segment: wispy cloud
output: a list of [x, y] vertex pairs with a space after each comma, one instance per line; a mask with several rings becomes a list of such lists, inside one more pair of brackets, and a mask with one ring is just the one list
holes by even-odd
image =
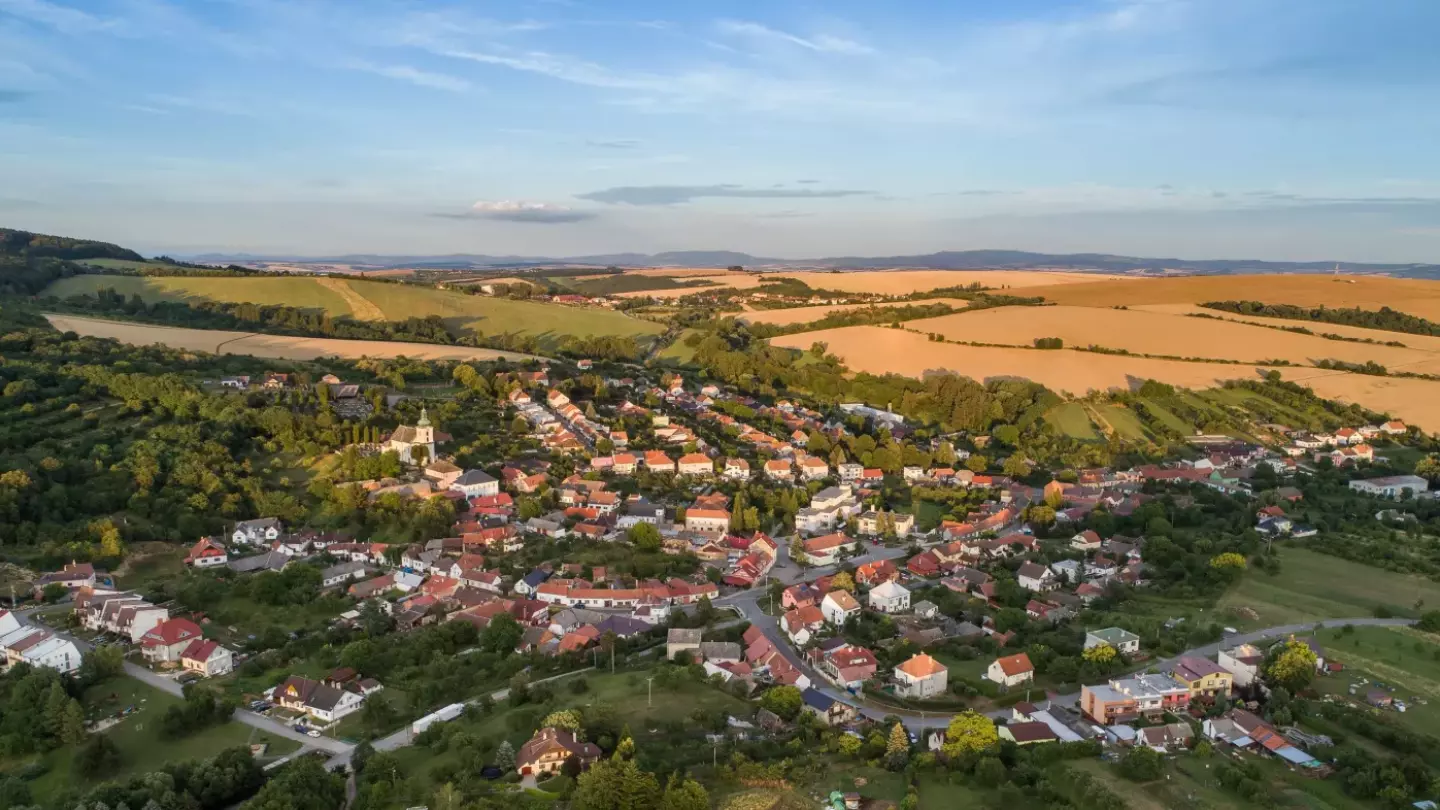
[[6, 89], [0, 88], [0, 104], [17, 103], [24, 101], [30, 97], [31, 93], [25, 91]]
[[418, 86], [452, 92], [465, 92], [471, 89], [471, 83], [464, 79], [446, 74], [422, 70], [408, 65], [378, 65], [365, 62], [351, 62], [346, 64], [346, 68], [411, 83]]
[[851, 55], [869, 55], [875, 53], [873, 48], [852, 40], [825, 34], [816, 35], [807, 38], [769, 27], [756, 22], [731, 20], [723, 20], [716, 24], [723, 33], [764, 41], [784, 43], [815, 52]]
[[155, 94], [147, 97], [148, 104], [136, 105], [144, 107], [157, 106], [164, 108], [171, 108], [229, 116], [246, 117], [260, 117], [261, 113], [255, 109], [235, 102], [221, 99], [165, 94]]
[[620, 139], [616, 140], [587, 140], [586, 145], [594, 148], [624, 150], [636, 149], [641, 146], [641, 142], [637, 140], [627, 139]]
[[0, 0], [0, 12], [24, 19], [31, 22], [48, 26], [67, 34], [83, 34], [117, 29], [119, 24], [115, 21], [103, 19], [81, 10], [71, 7], [41, 0]]
[[609, 204], [621, 204], [641, 206], [655, 206], [681, 204], [704, 198], [787, 199], [816, 199], [837, 198], [873, 194], [869, 191], [841, 189], [828, 190], [808, 189], [759, 189], [730, 184], [692, 186], [670, 185], [614, 187], [576, 195], [580, 199]]
[[541, 202], [511, 201], [478, 201], [467, 211], [455, 213], [442, 212], [431, 215], [440, 218], [464, 220], [472, 219], [535, 224], [563, 224], [580, 222], [596, 218], [595, 212], [576, 210], [568, 207]]

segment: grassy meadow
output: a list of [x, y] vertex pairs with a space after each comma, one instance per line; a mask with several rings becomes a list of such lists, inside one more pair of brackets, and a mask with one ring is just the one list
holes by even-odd
[[[1227, 622], [1238, 628], [1259, 628], [1329, 619], [1373, 616], [1376, 607], [1384, 607], [1397, 616], [1416, 616], [1416, 602], [1422, 600], [1424, 605], [1440, 605], [1440, 584], [1422, 576], [1395, 573], [1300, 548], [1280, 548], [1281, 572], [1274, 577], [1257, 570], [1248, 571], [1240, 582], [1220, 599], [1217, 607]], [[1238, 608], [1248, 608], [1258, 614], [1258, 619], [1246, 620], [1233, 612]]]

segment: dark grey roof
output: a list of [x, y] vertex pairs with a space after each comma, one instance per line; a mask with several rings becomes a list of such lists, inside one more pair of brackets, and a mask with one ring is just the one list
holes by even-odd
[[472, 469], [466, 471], [456, 479], [455, 484], [469, 486], [496, 482], [496, 479], [483, 471], [476, 469]]
[[230, 570], [240, 573], [245, 573], [264, 570], [281, 570], [291, 561], [290, 557], [278, 551], [271, 551], [263, 554], [231, 560], [226, 564]]
[[530, 587], [534, 587], [546, 581], [550, 577], [550, 573], [537, 569], [533, 570], [523, 578], [523, 582]]
[[814, 688], [807, 688], [802, 693], [802, 699], [805, 704], [820, 711], [828, 711], [836, 702], [836, 700]]

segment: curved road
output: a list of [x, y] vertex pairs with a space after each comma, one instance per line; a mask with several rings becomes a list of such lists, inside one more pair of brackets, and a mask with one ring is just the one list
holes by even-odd
[[[855, 707], [864, 716], [879, 720], [888, 715], [898, 716], [911, 730], [947, 727], [953, 711], [922, 712], [892, 708], [855, 696], [837, 688], [807, 664], [792, 646], [789, 639], [781, 629], [777, 618], [766, 614], [759, 608], [759, 600], [767, 597], [763, 589], [752, 589], [731, 596], [725, 601], [741, 611], [752, 624], [759, 627], [785, 658], [809, 677], [813, 687], [832, 698]], [[1331, 628], [1347, 625], [1366, 626], [1407, 626], [1415, 623], [1414, 619], [1359, 617], [1279, 626], [1253, 632], [1228, 636], [1221, 641], [1191, 649], [1175, 657], [1147, 662], [1147, 669], [1167, 670], [1179, 657], [1190, 656], [1211, 657], [1223, 648], [1296, 634], [1311, 632], [1316, 625]], [[1055, 696], [1054, 703], [1073, 710], [1078, 706], [1080, 692]], [[1007, 709], [989, 713], [991, 717], [1008, 717], [1011, 712]]]

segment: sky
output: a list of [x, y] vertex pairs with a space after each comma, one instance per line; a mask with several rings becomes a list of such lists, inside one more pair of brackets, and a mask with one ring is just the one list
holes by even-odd
[[0, 0], [0, 225], [118, 242], [148, 253], [579, 255], [604, 252], [722, 249], [783, 258], [920, 254], [938, 250], [1009, 249], [1158, 256], [1440, 263], [1440, 3], [1433, 0], [752, 0], [669, 2], [643, 0]]

